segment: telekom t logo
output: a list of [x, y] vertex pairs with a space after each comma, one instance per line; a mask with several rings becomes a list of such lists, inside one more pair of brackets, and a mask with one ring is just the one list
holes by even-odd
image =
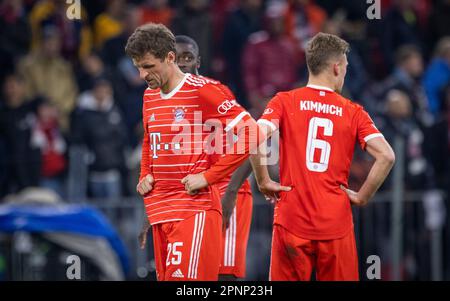
[[153, 157], [154, 159], [158, 158], [157, 154], [157, 150], [161, 149], [160, 148], [160, 143], [159, 143], [161, 139], [161, 133], [150, 133], [151, 147], [151, 148], [153, 151]]

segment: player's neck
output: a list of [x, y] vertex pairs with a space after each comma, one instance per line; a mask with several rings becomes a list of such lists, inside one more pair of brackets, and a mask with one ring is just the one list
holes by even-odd
[[178, 86], [183, 79], [185, 75], [180, 69], [176, 68], [177, 69], [174, 69], [173, 73], [165, 85], [161, 87], [161, 91], [165, 94], [168, 94], [174, 89]]
[[334, 83], [330, 80], [324, 77], [310, 76], [308, 81], [307, 85], [319, 86], [328, 88], [333, 90], [334, 91], [336, 90], [335, 87]]

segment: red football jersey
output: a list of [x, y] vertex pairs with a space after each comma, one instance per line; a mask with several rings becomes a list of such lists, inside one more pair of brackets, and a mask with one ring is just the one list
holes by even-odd
[[[201, 211], [212, 209], [220, 210], [220, 196], [216, 184], [223, 174], [229, 174], [249, 156], [235, 155], [224, 155], [217, 163], [209, 153], [214, 144], [211, 140], [220, 140], [225, 135], [239, 127], [238, 125], [251, 119], [256, 124], [249, 115], [235, 100], [219, 82], [186, 73], [184, 78], [176, 88], [167, 95], [158, 90], [147, 89], [144, 94], [143, 113], [144, 134], [142, 151], [141, 172], [140, 179], [149, 174], [153, 175], [155, 181], [153, 190], [143, 198], [147, 214], [152, 225], [158, 223], [183, 220]], [[188, 195], [181, 181], [186, 175], [204, 172], [208, 183], [212, 185], [193, 196]]]
[[280, 199], [275, 206], [274, 223], [281, 225], [294, 234], [305, 239], [318, 240], [338, 239], [344, 236], [353, 226], [351, 207], [348, 197], [344, 191], [339, 188], [342, 183], [346, 188], [356, 140], [364, 150], [367, 140], [377, 137], [382, 136], [363, 107], [343, 97], [329, 88], [310, 85], [306, 87], [279, 93], [270, 101], [264, 113], [258, 122], [270, 126], [274, 129], [279, 128], [280, 134], [280, 180], [282, 185], [294, 187], [290, 192], [281, 193]]

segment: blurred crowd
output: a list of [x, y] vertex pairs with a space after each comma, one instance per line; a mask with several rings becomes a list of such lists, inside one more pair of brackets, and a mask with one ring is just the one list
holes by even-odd
[[[391, 144], [399, 136], [405, 141], [405, 187], [409, 190], [448, 189], [450, 185], [449, 167], [450, 101], [450, 0], [381, 0], [381, 19], [369, 20], [366, 13], [369, 4], [359, 0], [172, 0], [97, 0], [81, 1], [80, 19], [68, 19], [67, 12], [70, 5], [64, 0], [0, 0], [0, 76], [2, 89], [0, 104], [0, 198], [28, 187], [39, 186], [52, 189], [63, 198], [70, 198], [67, 181], [81, 182], [79, 194], [94, 198], [118, 198], [134, 194], [140, 159], [142, 93], [146, 88], [132, 62], [123, 51], [128, 37], [137, 26], [149, 22], [164, 23], [177, 35], [189, 35], [199, 44], [201, 59], [200, 74], [221, 80], [233, 90], [238, 100], [256, 119], [262, 113], [268, 100], [278, 91], [305, 85], [307, 73], [304, 55], [305, 42], [320, 31], [336, 34], [347, 40], [351, 45], [344, 95], [364, 106]], [[363, 152], [356, 152], [350, 184], [358, 189], [372, 163]], [[70, 171], [86, 164], [87, 174], [82, 177]], [[85, 149], [85, 155], [74, 157], [74, 149]], [[389, 190], [391, 180], [383, 188]]]

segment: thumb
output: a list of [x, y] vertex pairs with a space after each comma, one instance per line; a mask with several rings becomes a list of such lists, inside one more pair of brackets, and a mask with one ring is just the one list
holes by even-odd
[[181, 180], [182, 185], [183, 183], [184, 185], [187, 181], [188, 176], [187, 176], [185, 177]]
[[292, 187], [288, 186], [281, 186], [280, 184], [279, 190], [281, 191], [285, 191], [287, 192], [292, 190]]
[[345, 186], [341, 185], [340, 184], [340, 188], [344, 191], [347, 192], [347, 188]]
[[153, 184], [154, 180], [155, 179], [151, 176], [153, 175], [148, 174], [146, 177], [147, 181], [151, 184]]

